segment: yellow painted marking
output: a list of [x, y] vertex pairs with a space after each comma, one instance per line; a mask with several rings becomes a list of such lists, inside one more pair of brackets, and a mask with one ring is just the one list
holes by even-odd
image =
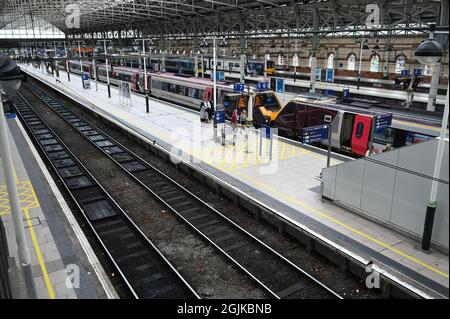
[[[27, 207], [24, 211], [26, 218], [28, 222], [28, 226], [35, 250], [38, 259], [43, 275], [44, 281], [46, 285], [49, 295], [50, 299], [55, 299], [55, 294], [43, 259], [38, 242], [37, 241], [35, 232], [29, 216], [28, 208]], [[28, 181], [29, 186], [33, 196], [37, 204], [40, 206], [39, 201], [37, 197], [33, 187], [30, 181]]]
[[301, 206], [316, 214], [321, 216], [351, 231], [381, 246], [395, 253], [416, 263], [421, 265], [430, 270], [446, 278], [450, 278], [448, 274], [440, 270], [435, 268], [424, 262], [401, 251], [383, 242], [336, 219], [303, 202], [281, 192], [276, 189], [261, 182], [247, 175], [240, 172], [236, 172], [236, 174], [248, 180], [257, 185], [267, 189], [281, 197], [284, 198]]
[[[44, 280], [50, 299], [55, 299], [55, 294], [45, 265], [36, 236], [33, 225], [31, 221], [29, 211], [30, 209], [40, 207], [40, 204], [30, 180], [21, 181], [17, 181], [17, 187], [19, 202], [24, 214], [28, 227], [34, 248], [43, 276]], [[0, 185], [0, 217], [11, 213], [10, 209], [9, 199], [6, 185]], [[17, 174], [15, 174], [16, 178]]]
[[423, 128], [438, 132], [440, 131], [440, 127], [436, 127], [423, 124], [410, 122], [406, 121], [398, 120], [393, 120], [394, 124], [396, 122], [402, 124], [410, 126], [414, 126]]
[[286, 146], [286, 143], [283, 143], [281, 150], [281, 152], [279, 156], [282, 161], [284, 158]]

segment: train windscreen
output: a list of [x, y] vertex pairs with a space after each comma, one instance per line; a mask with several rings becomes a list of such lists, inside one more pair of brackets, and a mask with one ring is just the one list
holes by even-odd
[[276, 111], [280, 109], [280, 105], [278, 101], [275, 97], [273, 93], [274, 92], [266, 92], [264, 93], [260, 93], [256, 95], [255, 102], [255, 107], [264, 107], [269, 110], [274, 111]]

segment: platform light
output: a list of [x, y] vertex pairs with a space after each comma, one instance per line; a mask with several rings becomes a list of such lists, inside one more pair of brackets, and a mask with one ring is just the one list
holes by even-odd
[[[428, 251], [430, 247], [431, 243], [435, 212], [438, 206], [438, 200], [437, 196], [439, 184], [438, 180], [440, 175], [444, 154], [446, 133], [449, 113], [449, 91], [447, 90], [446, 99], [438, 144], [434, 168], [433, 177], [430, 194], [430, 197], [427, 204], [421, 245], [422, 249]], [[421, 43], [413, 54], [421, 64], [432, 64], [433, 68], [440, 60], [443, 54], [443, 49], [440, 43], [434, 40], [433, 39], [433, 27], [431, 26], [430, 38]], [[428, 104], [430, 104], [431, 94], [430, 95]], [[432, 87], [433, 85], [433, 78], [432, 80]]]
[[428, 64], [433, 64], [439, 62], [443, 54], [443, 49], [440, 43], [432, 39], [428, 39], [421, 43], [414, 53], [414, 55], [419, 62], [420, 63], [425, 65]]
[[378, 38], [376, 41], [376, 43], [373, 48], [373, 50], [380, 50], [380, 48], [378, 44], [379, 42]]

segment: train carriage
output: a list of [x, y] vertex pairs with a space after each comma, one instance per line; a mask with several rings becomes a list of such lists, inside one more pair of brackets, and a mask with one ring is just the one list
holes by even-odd
[[[302, 130], [303, 128], [326, 124], [331, 124], [331, 144], [332, 148], [348, 153], [359, 156], [365, 156], [368, 149], [372, 132], [372, 127], [375, 123], [375, 116], [381, 115], [383, 112], [362, 109], [346, 105], [339, 101], [335, 97], [331, 97], [315, 94], [307, 94], [299, 94], [285, 106], [279, 113], [273, 123], [278, 129], [280, 135], [295, 139], [301, 140]], [[387, 144], [391, 144], [394, 148], [430, 139], [431, 136], [417, 131], [417, 128], [397, 128], [392, 126], [379, 131], [375, 131], [373, 136], [374, 148], [380, 148]], [[323, 144], [328, 144], [328, 141], [324, 141]]]

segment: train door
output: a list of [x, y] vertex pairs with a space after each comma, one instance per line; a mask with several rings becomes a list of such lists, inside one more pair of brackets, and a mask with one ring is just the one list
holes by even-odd
[[204, 100], [207, 101], [211, 101], [213, 98], [213, 88], [211, 87], [206, 87], [205, 91]]
[[135, 73], [133, 75], [132, 73], [131, 80], [131, 89], [134, 91], [139, 91], [139, 82], [138, 84], [139, 78], [139, 74]]
[[351, 148], [352, 152], [358, 155], [364, 156], [368, 148], [369, 140], [371, 132], [372, 116], [356, 115], [354, 119], [354, 122], [352, 135]]
[[339, 111], [338, 111], [336, 115], [333, 119], [331, 123], [331, 146], [334, 148], [339, 149], [341, 148], [340, 133], [342, 128], [342, 124], [343, 112]]
[[357, 114], [347, 112], [343, 112], [342, 117], [340, 135], [340, 141], [341, 149], [345, 150], [350, 152], [351, 150], [352, 135], [353, 131], [353, 127], [355, 116]]

